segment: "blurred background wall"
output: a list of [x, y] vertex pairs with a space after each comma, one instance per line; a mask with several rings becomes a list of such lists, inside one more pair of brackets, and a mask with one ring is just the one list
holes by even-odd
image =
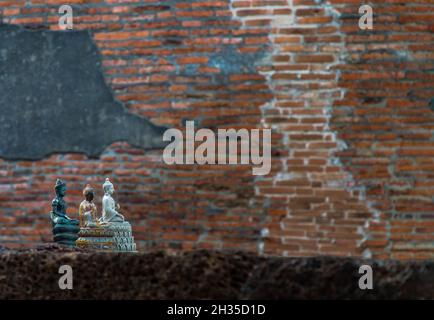
[[[69, 189], [66, 199], [70, 217], [76, 217], [84, 184], [91, 183], [97, 190], [96, 202], [100, 210], [103, 180], [109, 176], [117, 189], [122, 211], [132, 223], [139, 250], [163, 249], [173, 253], [201, 248], [250, 251], [260, 254], [295, 256], [331, 255], [372, 257], [383, 259], [424, 259], [434, 257], [434, 144], [432, 131], [434, 127], [434, 36], [434, 4], [429, 0], [406, 1], [300, 0], [163, 1], [113, 0], [62, 0], [0, 0], [2, 23], [22, 26], [27, 30], [58, 30], [59, 6], [68, 3], [74, 8], [74, 31], [88, 30], [100, 53], [104, 78], [112, 93], [130, 112], [147, 118], [155, 124], [183, 129], [186, 120], [195, 120], [197, 128], [269, 128], [273, 129], [272, 170], [268, 176], [252, 176], [251, 166], [168, 166], [162, 162], [162, 150], [145, 151], [121, 141], [111, 145], [96, 159], [74, 153], [55, 154], [38, 161], [0, 159], [0, 244], [10, 247], [29, 247], [52, 241], [48, 216], [55, 180], [61, 178], [67, 181]], [[360, 4], [370, 4], [374, 11], [374, 30], [361, 30], [358, 25]], [[36, 83], [45, 81], [33, 73]], [[80, 64], [80, 54], [77, 50], [76, 59]]]

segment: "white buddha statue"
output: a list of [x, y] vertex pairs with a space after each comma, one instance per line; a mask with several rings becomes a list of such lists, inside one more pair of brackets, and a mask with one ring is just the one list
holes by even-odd
[[111, 195], [114, 193], [114, 188], [113, 184], [109, 180], [107, 177], [103, 185], [104, 195], [102, 201], [102, 216], [99, 220], [100, 224], [123, 223], [125, 220], [124, 216], [120, 214], [117, 210], [120, 208], [118, 204], [117, 205]]

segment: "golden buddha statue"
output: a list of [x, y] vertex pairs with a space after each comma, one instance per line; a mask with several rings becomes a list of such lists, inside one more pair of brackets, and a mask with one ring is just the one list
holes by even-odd
[[83, 195], [85, 196], [85, 200], [82, 201], [79, 207], [79, 219], [81, 228], [90, 227], [94, 227], [98, 226], [97, 217], [97, 210], [96, 206], [92, 201], [94, 198], [94, 190], [88, 183], [83, 191]]

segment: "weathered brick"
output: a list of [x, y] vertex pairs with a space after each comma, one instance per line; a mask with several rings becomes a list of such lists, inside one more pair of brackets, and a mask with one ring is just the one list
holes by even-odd
[[[375, 8], [374, 32], [360, 32], [355, 16], [360, 0], [331, 0], [327, 7], [312, 0], [293, 0], [292, 5], [285, 0], [177, 1], [168, 5], [150, 1], [144, 4], [134, 1], [96, 0], [92, 1], [72, 0], [76, 13], [74, 23], [75, 30], [91, 30], [102, 55], [103, 72], [115, 95], [131, 112], [151, 118], [154, 122], [181, 128], [185, 119], [197, 120], [204, 127], [273, 127], [272, 173], [258, 180], [253, 178], [249, 167], [206, 166], [202, 167], [166, 166], [161, 162], [161, 152], [147, 153], [122, 143], [109, 146], [98, 161], [78, 155], [55, 155], [37, 162], [0, 160], [0, 206], [1, 236], [6, 245], [31, 246], [51, 239], [46, 219], [54, 181], [58, 176], [70, 181], [70, 211], [73, 216], [81, 197], [81, 187], [87, 180], [99, 185], [101, 177], [111, 176], [119, 186], [119, 197], [133, 223], [140, 248], [146, 248], [150, 240], [157, 247], [171, 252], [204, 248], [258, 251], [259, 240], [266, 244], [262, 253], [301, 256], [324, 254], [361, 256], [366, 248], [376, 258], [420, 259], [434, 257], [434, 249], [426, 244], [432, 239], [434, 209], [431, 201], [434, 188], [432, 150], [432, 78], [428, 71], [433, 69], [432, 4], [428, 2], [407, 6], [391, 1]], [[6, 22], [58, 30], [57, 0], [1, 1], [2, 12]], [[246, 61], [246, 66], [216, 63], [215, 58], [229, 46]], [[266, 54], [262, 62], [248, 60], [249, 54]], [[267, 227], [269, 235], [261, 238], [260, 229]], [[345, 17], [340, 19], [332, 13], [335, 8]], [[35, 217], [33, 225], [26, 216]]]

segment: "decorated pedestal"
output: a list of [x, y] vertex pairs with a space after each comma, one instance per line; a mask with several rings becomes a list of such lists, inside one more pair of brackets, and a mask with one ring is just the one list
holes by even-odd
[[136, 245], [134, 241], [134, 237], [132, 235], [132, 229], [130, 223], [126, 222], [116, 223], [109, 224], [105, 229], [114, 233], [113, 238], [116, 245], [116, 251], [123, 252], [136, 252]]
[[116, 251], [116, 243], [114, 239], [114, 232], [105, 228], [97, 227], [86, 227], [80, 229], [79, 234], [78, 232], [79, 237], [76, 242], [76, 246], [83, 249], [101, 251], [110, 251], [108, 252]]
[[132, 232], [131, 225], [127, 222], [120, 223], [114, 223], [107, 225], [96, 227], [92, 227], [80, 228], [79, 237], [76, 243], [77, 247], [84, 249], [114, 252], [136, 252], [136, 246]]

